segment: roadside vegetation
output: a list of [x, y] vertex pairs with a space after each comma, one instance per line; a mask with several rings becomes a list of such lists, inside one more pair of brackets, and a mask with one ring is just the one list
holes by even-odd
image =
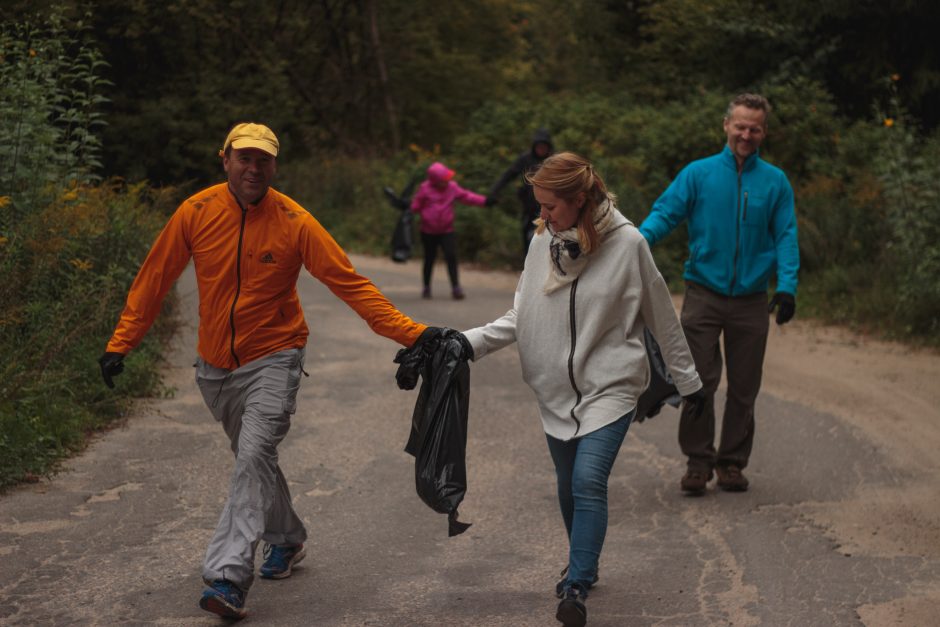
[[[775, 108], [761, 155], [787, 172], [796, 192], [802, 265], [797, 313], [919, 346], [940, 347], [940, 103], [938, 16], [920, 1], [859, 5], [831, 0], [758, 1], [750, 13], [731, 0], [666, 0], [607, 4], [584, 0], [482, 0], [448, 6], [447, 12], [424, 0], [353, 0], [265, 3], [170, 0], [164, 3], [10, 1], [0, 24], [0, 422], [0, 489], [50, 472], [61, 457], [83, 445], [86, 435], [120, 417], [133, 398], [166, 393], [157, 374], [164, 339], [173, 331], [173, 301], [112, 391], [102, 386], [96, 361], [116, 321], [130, 283], [155, 234], [181, 197], [221, 177], [216, 151], [229, 126], [241, 120], [263, 121], [277, 132], [282, 144], [277, 185], [313, 212], [349, 251], [386, 255], [396, 214], [381, 194], [385, 184], [399, 190], [437, 159], [456, 169], [461, 185], [484, 194], [541, 126], [551, 131], [556, 148], [579, 152], [596, 162], [627, 216], [638, 224], [683, 164], [718, 151], [725, 141], [720, 118], [730, 96], [747, 89], [768, 95]], [[494, 207], [460, 207], [457, 227], [462, 261], [502, 269], [521, 268], [515, 185], [508, 186]], [[654, 250], [663, 273], [679, 289], [686, 241], [680, 228]]]
[[166, 216], [160, 194], [141, 183], [130, 185], [119, 179], [101, 179], [100, 167], [103, 91], [106, 85], [100, 74], [104, 63], [96, 49], [82, 39], [83, 31], [68, 33], [56, 16], [51, 21], [4, 29], [0, 37], [0, 261], [0, 490], [21, 481], [34, 480], [49, 472], [62, 457], [82, 447], [88, 434], [120, 417], [133, 397], [162, 393], [157, 369], [163, 340], [171, 330], [172, 316], [165, 316], [157, 332], [133, 356], [116, 394], [104, 389], [95, 363], [114, 324], [135, 271]]

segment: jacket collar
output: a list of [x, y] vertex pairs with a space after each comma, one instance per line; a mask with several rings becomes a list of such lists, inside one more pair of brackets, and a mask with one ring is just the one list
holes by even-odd
[[[725, 144], [721, 153], [723, 162], [724, 162], [736, 171], [737, 171], [737, 162], [736, 158], [728, 144]], [[755, 167], [760, 158], [759, 149], [745, 160], [742, 170], [742, 172], [750, 171]]]
[[247, 206], [243, 207], [231, 188], [228, 182], [222, 184], [233, 204], [240, 209], [244, 209], [251, 213], [253, 210], [265, 208], [270, 201], [273, 195], [273, 187], [269, 186], [265, 194], [257, 204], [248, 204]]

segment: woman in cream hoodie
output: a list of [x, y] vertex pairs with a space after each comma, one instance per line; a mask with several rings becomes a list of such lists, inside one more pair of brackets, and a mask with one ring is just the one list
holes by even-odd
[[655, 265], [645, 238], [617, 209], [600, 176], [589, 162], [574, 153], [559, 153], [546, 159], [537, 171], [528, 177], [542, 210], [515, 294], [513, 308], [499, 319], [464, 333], [477, 359], [517, 341], [524, 381], [534, 390], [556, 473], [559, 502], [569, 541], [569, 564], [555, 592], [561, 599], [556, 616], [565, 626], [585, 625], [587, 591], [597, 579], [598, 562], [607, 527], [607, 480], [641, 395], [649, 383], [649, 368], [642, 329], [647, 326], [658, 340], [674, 382], [686, 401], [698, 406], [702, 398], [700, 382], [666, 284]]

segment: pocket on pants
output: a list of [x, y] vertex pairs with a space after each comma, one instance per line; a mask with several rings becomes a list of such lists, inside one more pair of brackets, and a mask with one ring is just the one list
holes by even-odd
[[285, 413], [292, 415], [296, 412], [296, 399], [299, 388], [302, 373], [304, 352], [299, 350], [297, 356], [288, 370], [285, 394], [282, 405], [282, 408]]

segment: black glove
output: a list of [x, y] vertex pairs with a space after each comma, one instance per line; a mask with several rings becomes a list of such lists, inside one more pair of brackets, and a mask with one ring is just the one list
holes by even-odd
[[104, 381], [107, 386], [112, 389], [115, 387], [112, 378], [122, 373], [124, 369], [124, 354], [113, 352], [105, 352], [98, 360]]
[[445, 328], [431, 326], [427, 326], [426, 328], [413, 344], [410, 348], [413, 349], [418, 347], [424, 343], [441, 337], [445, 333]]
[[693, 419], [697, 419], [701, 417], [705, 410], [706, 404], [706, 396], [702, 387], [700, 389], [690, 394], [683, 397], [683, 401], [690, 410], [690, 414]]
[[784, 324], [791, 320], [795, 312], [795, 298], [792, 294], [785, 292], [776, 292], [769, 303], [768, 313], [773, 313], [774, 309], [777, 308], [776, 323], [780, 325]]
[[498, 199], [492, 196], [487, 196], [485, 202], [485, 206], [490, 207], [496, 204]]
[[459, 332], [455, 332], [455, 337], [460, 343], [463, 349], [461, 356], [461, 359], [471, 361], [474, 359], [474, 351], [469, 341], [463, 333]]
[[399, 388], [405, 390], [411, 390], [417, 385], [426, 358], [434, 351], [438, 341], [445, 332], [445, 328], [428, 326], [411, 346], [398, 351], [394, 360], [399, 366], [395, 376]]

